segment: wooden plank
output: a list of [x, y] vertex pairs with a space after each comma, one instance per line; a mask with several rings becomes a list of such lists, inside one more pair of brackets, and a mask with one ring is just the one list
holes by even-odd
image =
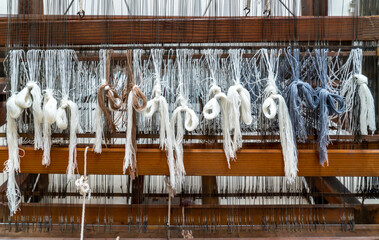
[[[208, 176], [284, 176], [284, 166], [281, 149], [250, 149], [244, 148], [238, 152], [236, 162], [231, 162], [231, 169], [228, 168], [225, 156], [222, 149], [184, 149], [184, 162], [187, 175]], [[331, 149], [328, 151], [329, 157], [329, 167], [324, 167], [320, 166], [317, 151], [299, 149], [299, 176], [379, 176], [379, 150], [353, 150]], [[52, 147], [51, 152], [52, 164], [48, 167], [42, 166], [42, 151], [34, 151], [33, 147], [24, 147], [25, 156], [21, 158], [21, 172], [26, 173], [51, 173], [66, 174], [68, 154], [68, 148], [62, 147]], [[92, 152], [88, 152], [88, 157], [87, 174], [123, 174], [124, 147], [103, 149], [102, 154], [96, 154]], [[166, 156], [166, 152], [153, 148], [144, 148], [139, 146], [137, 156], [139, 175], [168, 175], [168, 170]], [[84, 148], [78, 148], [78, 166], [80, 173], [83, 173], [83, 158]], [[3, 164], [8, 158], [7, 147], [0, 147], [0, 164]]]
[[[305, 16], [293, 18], [283, 17], [220, 17], [216, 18], [200, 17], [139, 17], [117, 16], [110, 17], [88, 16], [81, 20], [76, 16], [65, 17], [61, 16], [25, 16], [22, 18], [12, 17], [8, 25], [8, 18], [0, 18], [0, 46], [6, 46], [8, 34], [10, 35], [10, 45], [27, 46], [32, 43], [38, 46], [81, 45], [124, 44], [177, 43], [211, 43], [289, 41], [350, 41], [354, 40], [375, 41], [379, 38], [379, 16], [355, 17], [319, 17]], [[38, 29], [32, 33], [28, 29], [29, 24], [37, 25]], [[40, 36], [31, 40], [29, 34]]]

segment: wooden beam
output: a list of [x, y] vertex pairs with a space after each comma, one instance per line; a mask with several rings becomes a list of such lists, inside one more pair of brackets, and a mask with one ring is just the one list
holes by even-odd
[[[307, 42], [312, 41], [349, 41], [359, 40], [364, 41], [376, 41], [379, 37], [379, 16], [357, 17], [316, 17], [306, 16], [293, 18], [283, 17], [220, 17], [216, 18], [200, 17], [142, 17], [114, 16], [110, 17], [90, 16], [81, 19], [77, 16], [42, 16], [38, 17], [26, 16], [22, 18], [11, 17], [8, 25], [8, 18], [0, 18], [0, 46], [6, 46], [9, 32], [11, 46], [29, 46], [31, 33], [39, 37], [33, 43], [38, 46], [81, 45], [126, 44], [175, 43], [219, 43], [242, 42], [299, 41]], [[28, 24], [40, 26], [35, 32], [29, 32]]]
[[[360, 204], [360, 203], [355, 197], [349, 196], [344, 196], [344, 193], [350, 193], [350, 191], [335, 177], [307, 177], [306, 179], [309, 187], [314, 188], [313, 191], [316, 190], [320, 193], [323, 198], [328, 202], [326, 203], [337, 204], [345, 204], [343, 203], [352, 204]], [[328, 195], [328, 193], [331, 193], [336, 195]], [[322, 194], [327, 193], [324, 195]]]
[[[280, 224], [292, 224], [295, 217], [297, 219], [303, 217], [303, 224], [316, 224], [320, 224], [324, 214], [326, 224], [337, 224], [343, 221], [348, 221], [348, 214], [360, 214], [368, 211], [372, 212], [373, 221], [378, 221], [379, 211], [379, 205], [373, 205], [368, 208], [365, 206], [331, 205], [191, 205], [185, 207], [186, 225], [203, 225], [208, 224], [225, 226], [229, 224], [236, 225], [257, 225]], [[167, 215], [167, 205], [153, 205], [139, 204], [135, 205], [115, 204], [105, 205], [88, 203], [86, 206], [86, 224], [97, 224], [100, 218], [101, 223], [109, 224], [112, 218], [112, 225], [137, 225], [138, 217], [146, 219], [148, 225], [165, 225], [164, 219]], [[43, 216], [43, 220], [47, 214], [49, 219], [55, 224], [60, 224], [63, 218], [79, 220], [82, 213], [82, 204], [49, 204], [48, 206], [35, 203], [24, 204], [24, 203], [20, 205], [20, 210], [12, 218], [12, 222], [18, 219], [22, 216], [26, 219], [33, 219], [32, 216]], [[182, 225], [182, 207], [179, 205], [172, 205], [172, 225]], [[0, 222], [4, 222], [8, 223], [9, 211], [9, 207], [5, 204], [0, 207]], [[359, 224], [359, 216], [357, 216], [356, 223]]]
[[[252, 149], [244, 148], [238, 152], [236, 162], [231, 162], [231, 169], [229, 169], [222, 149], [184, 149], [184, 162], [187, 175], [206, 176], [284, 176], [284, 165], [281, 149]], [[379, 176], [379, 150], [351, 150], [331, 149], [328, 151], [329, 159], [329, 167], [324, 167], [320, 166], [317, 151], [299, 149], [299, 162], [298, 166], [299, 170], [298, 175], [301, 176]], [[21, 160], [21, 172], [26, 173], [49, 173], [66, 174], [68, 154], [68, 148], [64, 147], [52, 147], [51, 152], [52, 164], [48, 167], [42, 166], [42, 151], [34, 151], [33, 147], [22, 147], [26, 154]], [[105, 148], [101, 154], [96, 154], [92, 152], [88, 152], [87, 174], [112, 174], [123, 175], [123, 170], [124, 148]], [[169, 175], [166, 157], [166, 152], [154, 148], [138, 147], [137, 158], [139, 175]], [[79, 171], [83, 174], [83, 158], [84, 148], [78, 148], [77, 158]], [[0, 147], [0, 164], [3, 164], [8, 158], [8, 152], [6, 147]]]

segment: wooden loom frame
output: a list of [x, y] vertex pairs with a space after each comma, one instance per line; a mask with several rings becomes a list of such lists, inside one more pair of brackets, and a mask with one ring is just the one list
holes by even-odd
[[[22, 18], [0, 18], [0, 48], [7, 49], [7, 44], [17, 42], [26, 47], [33, 36], [39, 36], [38, 41], [33, 43], [41, 46], [66, 44], [71, 47], [81, 49], [86, 45], [93, 45], [95, 49], [103, 45], [116, 44], [126, 45], [120, 48], [132, 47], [136, 44], [149, 44], [153, 43], [170, 44], [179, 42], [184, 43], [226, 43], [235, 42], [240, 43], [257, 42], [292, 41], [313, 43], [317, 41], [331, 43], [343, 47], [345, 43], [350, 44], [354, 41], [379, 41], [379, 16], [357, 17], [304, 16], [300, 17], [258, 17], [208, 18], [168, 17], [161, 18], [145, 17], [123, 17], [119, 16], [107, 17], [87, 16], [83, 19], [73, 16], [51, 16], [29, 15]], [[236, 163], [232, 163], [232, 168], [228, 170], [224, 154], [221, 148], [214, 149], [214, 145], [203, 148], [185, 149], [184, 158], [187, 174], [203, 176], [283, 176], [284, 170], [281, 149], [268, 150], [245, 148], [239, 151]], [[319, 164], [316, 150], [299, 150], [299, 176], [379, 176], [379, 150], [375, 142], [365, 149], [329, 149], [330, 166], [322, 168]], [[24, 146], [25, 156], [21, 160], [21, 173], [66, 173], [68, 147], [53, 147], [51, 151], [52, 157], [52, 165], [46, 168], [41, 165], [42, 153], [29, 146]], [[124, 155], [124, 147], [103, 148], [103, 153], [99, 155], [89, 152], [88, 174], [122, 174], [122, 163]], [[138, 169], [140, 175], [168, 175], [165, 153], [157, 148], [138, 146]], [[326, 212], [326, 216], [332, 217], [330, 223], [339, 223], [335, 218], [342, 206], [331, 207]], [[363, 221], [363, 223], [379, 223], [378, 205], [362, 212], [368, 211], [374, 216], [372, 221]], [[82, 172], [84, 148], [78, 148], [78, 170]], [[23, 204], [22, 208], [27, 212], [39, 211], [38, 206], [31, 204]], [[7, 147], [0, 147], [0, 162], [7, 160]], [[162, 213], [154, 214], [153, 223], [157, 224], [157, 216], [168, 210], [163, 206], [155, 206]], [[57, 215], [69, 206], [54, 206], [52, 211]], [[9, 32], [11, 41], [7, 42], [8, 20], [12, 29], [19, 29], [17, 33]], [[114, 206], [114, 214], [124, 208], [123, 215], [130, 206]], [[71, 206], [74, 215], [80, 215], [80, 206]], [[6, 206], [1, 209], [1, 216], [7, 216]], [[89, 221], [95, 224], [96, 216], [92, 214]], [[225, 213], [222, 207], [216, 205], [215, 210]], [[350, 207], [349, 211], [359, 211], [359, 207]], [[61, 25], [61, 21], [65, 21], [64, 32]], [[88, 206], [98, 210], [99, 206]], [[175, 210], [180, 216], [180, 208]], [[244, 207], [250, 211], [253, 207]], [[259, 223], [259, 219], [254, 219], [255, 223]], [[150, 210], [154, 212], [154, 207], [149, 207]], [[118, 224], [125, 224], [121, 219]], [[213, 206], [202, 206], [207, 209]], [[135, 37], [131, 33], [139, 33]], [[142, 208], [136, 204], [135, 208]]]

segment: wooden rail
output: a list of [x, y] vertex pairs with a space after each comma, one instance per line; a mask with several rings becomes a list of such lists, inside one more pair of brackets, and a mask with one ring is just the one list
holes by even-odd
[[295, 18], [291, 17], [219, 17], [215, 18], [205, 17], [141, 17], [115, 16], [111, 17], [95, 16], [86, 16], [83, 20], [76, 16], [62, 16], [18, 15], [10, 18], [10, 22], [8, 26], [8, 18], [0, 18], [0, 46], [6, 46], [8, 35], [10, 45], [25, 46], [32, 44], [38, 46], [83, 45], [120, 44], [182, 43], [218, 43], [245, 42], [298, 41], [303, 42], [326, 41], [332, 42], [351, 41], [377, 41], [379, 37], [379, 16], [357, 17], [332, 17], [328, 16], [322, 17], [304, 16]]
[[[226, 159], [222, 149], [184, 149], [184, 162], [187, 175], [208, 176], [284, 176], [284, 166], [281, 149], [245, 149], [238, 151], [236, 162], [231, 162], [231, 169], [228, 169]], [[351, 150], [329, 149], [329, 166], [322, 167], [319, 163], [317, 150], [305, 150], [299, 149], [299, 176], [379, 176], [379, 150]], [[21, 173], [50, 173], [65, 174], [66, 172], [68, 157], [68, 148], [64, 147], [52, 147], [51, 152], [52, 164], [48, 167], [42, 166], [42, 151], [36, 151], [31, 147], [24, 147], [25, 155], [21, 159]], [[87, 174], [111, 174], [116, 175], [123, 174], [123, 170], [124, 148], [104, 148], [102, 154], [96, 154], [91, 151], [88, 152]], [[168, 175], [168, 170], [166, 156], [166, 152], [153, 148], [144, 148], [140, 147], [137, 154], [138, 168], [139, 175]], [[84, 148], [78, 148], [78, 164], [79, 172], [83, 174], [83, 164]], [[0, 164], [3, 164], [8, 158], [7, 147], [0, 147]]]
[[[187, 221], [191, 221], [185, 223], [191, 225], [204, 225], [208, 219], [208, 224], [225, 226], [234, 222], [239, 225], [258, 225], [279, 223], [286, 224], [286, 223], [293, 224], [292, 219], [302, 217], [303, 224], [323, 224], [322, 220], [325, 216], [325, 224], [338, 224], [342, 221], [347, 221], [350, 214], [355, 215], [355, 223], [374, 224], [379, 224], [379, 209], [378, 205], [358, 206], [340, 205], [244, 205], [220, 205], [207, 204], [203, 205], [191, 205], [184, 208], [184, 215], [188, 216]], [[142, 225], [144, 220], [146, 225], [165, 225], [167, 220], [167, 205], [152, 205], [140, 204], [126, 205], [128, 204], [117, 205], [110, 204], [105, 207], [101, 204], [86, 204], [86, 224], [111, 224], [111, 220], [113, 225], [132, 225], [137, 224], [136, 220]], [[52, 204], [47, 206], [39, 204], [25, 203], [20, 205], [21, 211], [11, 218], [18, 219], [22, 216], [30, 221], [35, 217], [42, 216], [45, 222], [45, 216], [51, 217], [52, 224], [64, 224], [63, 219], [73, 220], [76, 225], [82, 213], [82, 204]], [[171, 209], [171, 225], [182, 225], [182, 207], [179, 205], [173, 205]], [[5, 204], [0, 207], [0, 221], [8, 223], [9, 211], [8, 206]], [[367, 216], [363, 215], [370, 212]]]

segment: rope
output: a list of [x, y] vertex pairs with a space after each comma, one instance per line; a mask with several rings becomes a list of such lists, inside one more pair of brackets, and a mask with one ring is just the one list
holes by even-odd
[[88, 193], [88, 200], [90, 199], [91, 195], [91, 190], [88, 181], [86, 173], [87, 163], [87, 152], [89, 147], [88, 146], [85, 148], [84, 155], [84, 175], [83, 175], [78, 179], [75, 182], [78, 192], [79, 191], [83, 198], [82, 210], [81, 227], [81, 235], [80, 239], [83, 240], [84, 236], [85, 215], [85, 209], [86, 197]]

